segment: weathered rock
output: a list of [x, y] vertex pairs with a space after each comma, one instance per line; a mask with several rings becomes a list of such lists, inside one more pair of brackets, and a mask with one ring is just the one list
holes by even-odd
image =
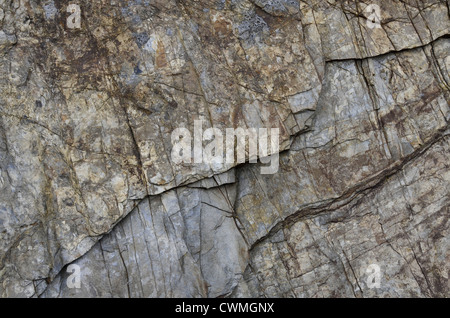
[[69, 289], [65, 283], [69, 275], [59, 275], [47, 289], [43, 296], [50, 297], [58, 296], [67, 297], [81, 296], [108, 297], [213, 297], [230, 294], [241, 278], [247, 264], [247, 246], [237, 227], [232, 205], [236, 189], [236, 185], [226, 185], [207, 190], [182, 187], [142, 201], [128, 217], [118, 225], [85, 255], [73, 264], [80, 266], [83, 283], [81, 289]]
[[[289, 0], [193, 1], [78, 1], [82, 12], [81, 28], [68, 28], [68, 1], [0, 0], [0, 263], [0, 296], [5, 297], [129, 297], [293, 296], [297, 297], [448, 296], [448, 154], [450, 21], [447, 1], [293, 1]], [[280, 170], [274, 175], [260, 175], [261, 164], [177, 164], [171, 158], [171, 131], [182, 126], [193, 132], [195, 120], [203, 120], [205, 128], [280, 128]], [[366, 268], [377, 263], [382, 271], [381, 288], [368, 288]], [[81, 289], [69, 288], [67, 265], [81, 266]], [[370, 28], [370, 4], [380, 5], [380, 27]]]
[[[252, 247], [249, 265], [243, 279], [233, 296], [259, 297], [448, 297], [449, 205], [449, 185], [448, 156], [450, 144], [447, 131], [446, 137], [438, 137], [424, 152], [412, 157], [398, 170], [357, 191], [353, 198], [338, 199], [330, 205], [314, 209], [314, 213], [303, 209], [288, 218], [269, 235]], [[380, 288], [371, 288], [369, 278], [371, 264], [380, 266]]]

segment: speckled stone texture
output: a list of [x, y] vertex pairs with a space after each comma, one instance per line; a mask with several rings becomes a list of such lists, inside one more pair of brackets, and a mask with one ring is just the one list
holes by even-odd
[[[449, 297], [450, 116], [450, 13], [448, 1], [438, 0], [341, 0], [94, 0], [0, 0], [0, 297]], [[176, 164], [171, 157], [173, 129], [183, 127], [193, 131], [195, 120], [202, 120], [205, 128], [279, 128], [279, 172], [267, 175], [259, 173], [262, 163]], [[78, 3], [81, 10], [81, 28], [68, 28], [68, 3]], [[369, 28], [367, 6], [374, 3], [380, 7], [379, 27]], [[79, 265], [81, 288], [71, 288], [69, 265]], [[379, 265], [380, 286], [370, 286], [368, 266]]]

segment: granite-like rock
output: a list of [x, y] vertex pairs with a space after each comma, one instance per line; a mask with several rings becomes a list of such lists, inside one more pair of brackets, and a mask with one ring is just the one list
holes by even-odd
[[[449, 125], [450, 18], [447, 1], [380, 0], [376, 1], [268, 0], [175, 0], [79, 1], [80, 28], [68, 22], [76, 10], [68, 12], [69, 1], [0, 0], [0, 297], [335, 297], [448, 297]], [[184, 127], [193, 133], [196, 120], [202, 120], [204, 128], [279, 128], [279, 170], [271, 175], [260, 174], [262, 163], [238, 163], [178, 163], [173, 160], [171, 132]], [[371, 269], [380, 269], [380, 287], [373, 287], [367, 279]], [[80, 289], [70, 284], [72, 268], [80, 268]]]

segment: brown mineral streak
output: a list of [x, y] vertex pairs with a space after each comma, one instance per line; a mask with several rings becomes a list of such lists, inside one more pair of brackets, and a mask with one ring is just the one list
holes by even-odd
[[167, 66], [167, 62], [165, 49], [164, 45], [162, 41], [158, 40], [157, 48], [156, 53], [156, 59], [155, 57], [156, 66], [159, 68], [163, 68]]

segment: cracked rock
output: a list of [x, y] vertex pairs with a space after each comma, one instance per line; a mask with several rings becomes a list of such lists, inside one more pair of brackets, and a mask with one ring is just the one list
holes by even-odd
[[[448, 1], [381, 0], [377, 1], [268, 0], [212, 1], [208, 0], [102, 1], [101, 5], [87, 0], [79, 0], [81, 28], [69, 26], [68, 1], [0, 0], [0, 297], [448, 297], [449, 217], [449, 118], [450, 23]], [[199, 120], [205, 129], [279, 129], [279, 167], [275, 174], [261, 174], [265, 155], [251, 158], [248, 147], [244, 162], [176, 162], [172, 155], [174, 129], [185, 128], [192, 134]], [[376, 287], [369, 278], [372, 270], [380, 274]], [[80, 275], [79, 285], [73, 283], [74, 274]]]

